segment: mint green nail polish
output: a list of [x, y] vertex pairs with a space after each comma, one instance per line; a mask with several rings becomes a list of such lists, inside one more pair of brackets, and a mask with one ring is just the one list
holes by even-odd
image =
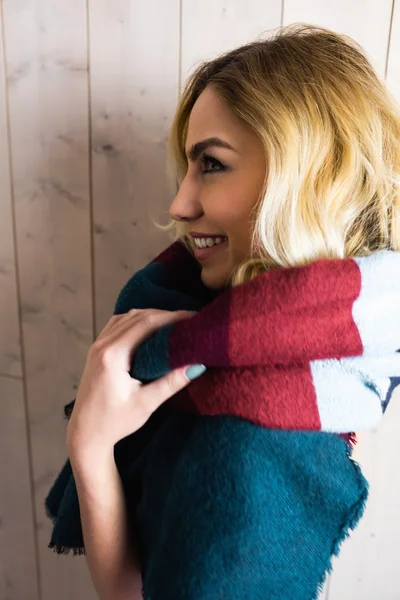
[[186, 377], [191, 381], [198, 377], [206, 371], [206, 366], [202, 364], [197, 364], [189, 367], [185, 372]]

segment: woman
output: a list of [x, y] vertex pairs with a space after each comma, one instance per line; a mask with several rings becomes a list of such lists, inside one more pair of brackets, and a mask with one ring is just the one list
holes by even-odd
[[[181, 239], [201, 265], [201, 280], [207, 288], [216, 292], [248, 282], [266, 270], [305, 265], [319, 259], [361, 257], [385, 249], [400, 252], [400, 115], [398, 107], [355, 41], [316, 26], [289, 26], [267, 40], [250, 43], [200, 65], [188, 81], [179, 102], [169, 137], [170, 172], [176, 195], [169, 209], [176, 240]], [[112, 317], [90, 350], [68, 429], [67, 448], [77, 485], [87, 560], [96, 589], [102, 599], [141, 598], [140, 560], [131, 547], [123, 490], [112, 451], [116, 442], [140, 429], [166, 400], [184, 388], [189, 382], [182, 367], [144, 386], [128, 374], [133, 354], [141, 342], [161, 327], [193, 316], [189, 311], [135, 309]], [[297, 581], [281, 580], [278, 566], [274, 591], [253, 578], [244, 584], [247, 592], [226, 592], [226, 588], [207, 588], [210, 564], [200, 570], [197, 596], [168, 590], [146, 595], [146, 600], [231, 597], [262, 598], [311, 598], [297, 588]], [[325, 574], [317, 572], [311, 597], [316, 598]], [[245, 574], [251, 563], [234, 563]], [[161, 551], [168, 560], [168, 542]], [[234, 579], [227, 562], [225, 575]], [[305, 571], [309, 566], [303, 557]]]

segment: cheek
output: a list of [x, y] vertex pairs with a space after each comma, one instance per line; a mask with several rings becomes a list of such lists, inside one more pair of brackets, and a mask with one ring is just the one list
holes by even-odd
[[230, 187], [229, 193], [224, 190], [224, 194], [220, 194], [214, 197], [207, 207], [206, 212], [208, 216], [229, 238], [231, 247], [230, 250], [236, 249], [240, 252], [246, 251], [247, 252], [251, 242], [252, 225], [251, 220], [255, 218], [251, 213], [254, 207], [255, 202], [253, 190], [244, 189], [239, 184], [235, 187]]
[[207, 212], [211, 216], [211, 211], [214, 220], [222, 225], [226, 231], [231, 230], [243, 230], [245, 224], [249, 221], [251, 208], [244, 205], [242, 200], [230, 197], [225, 200], [218, 199], [218, 202]]
[[249, 219], [254, 218], [251, 214], [251, 209], [232, 212], [229, 218], [229, 224], [225, 227], [226, 234], [229, 238], [230, 242], [230, 252], [234, 259], [234, 262], [241, 262], [250, 252], [251, 246], [252, 228], [254, 226]]
[[251, 224], [250, 219], [253, 218], [251, 214], [251, 207], [247, 209], [246, 207], [236, 207], [231, 203], [231, 209], [224, 214], [224, 229], [227, 233], [227, 234], [239, 239], [246, 239], [249, 237], [249, 233], [251, 229]]

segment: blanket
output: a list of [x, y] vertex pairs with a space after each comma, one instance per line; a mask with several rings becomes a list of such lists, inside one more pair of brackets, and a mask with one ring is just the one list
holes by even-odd
[[[194, 317], [162, 327], [136, 349], [129, 374], [145, 384], [176, 368], [202, 362], [208, 370], [161, 406], [141, 429], [116, 444], [113, 451], [126, 496], [131, 533], [139, 546], [142, 562], [143, 597], [147, 600], [202, 600], [229, 599], [316, 600], [342, 543], [363, 516], [369, 485], [351, 454], [357, 440], [355, 431], [377, 427], [400, 381], [400, 280], [400, 252], [382, 249], [367, 256], [341, 259], [320, 259], [301, 266], [271, 269], [236, 287], [212, 291], [201, 282], [201, 266], [178, 239], [129, 279], [117, 298], [113, 314], [122, 314], [135, 307], [198, 311]], [[68, 458], [46, 496], [45, 514], [54, 521], [49, 548], [60, 554], [85, 554], [76, 488]], [[65, 417], [70, 418], [75, 401], [64, 406]]]

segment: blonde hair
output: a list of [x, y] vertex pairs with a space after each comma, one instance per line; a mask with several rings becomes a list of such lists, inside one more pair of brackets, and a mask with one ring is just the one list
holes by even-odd
[[[189, 117], [196, 98], [210, 84], [236, 116], [258, 135], [264, 146], [267, 166], [264, 184], [252, 213], [253, 228], [250, 256], [234, 269], [229, 284], [234, 286], [251, 279], [266, 269], [302, 265], [321, 258], [340, 258], [367, 255], [380, 249], [400, 250], [400, 107], [372, 67], [362, 49], [353, 39], [319, 26], [298, 23], [280, 28], [270, 39], [253, 41], [200, 64], [186, 82], [170, 129], [167, 146], [167, 175], [175, 195], [189, 167], [184, 153]], [[173, 230], [173, 241], [180, 239], [193, 255], [194, 242], [187, 234], [187, 224], [172, 220], [165, 226], [152, 222], [162, 230]]]

